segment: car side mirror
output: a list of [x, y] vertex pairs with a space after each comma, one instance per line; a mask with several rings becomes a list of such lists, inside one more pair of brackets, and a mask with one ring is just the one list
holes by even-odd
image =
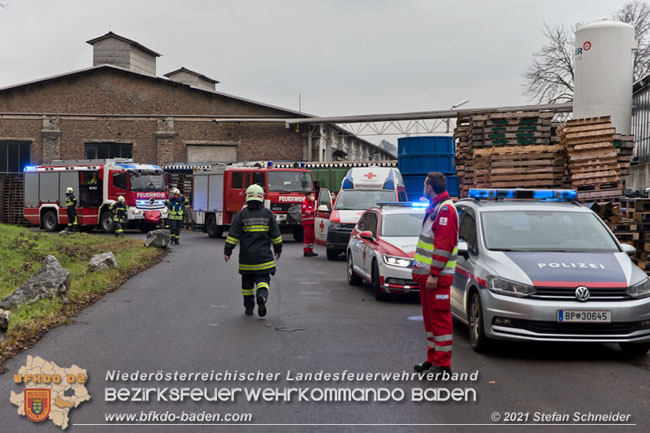
[[373, 241], [374, 239], [374, 237], [371, 231], [363, 231], [358, 235], [363, 239]]
[[330, 211], [327, 205], [321, 205], [318, 207], [318, 211], [321, 212], [330, 212]]
[[636, 248], [634, 246], [627, 244], [623, 243], [621, 244], [623, 251], [629, 256], [634, 256], [636, 252]]
[[457, 245], [458, 251], [458, 255], [459, 255], [465, 258], [466, 260], [469, 259], [469, 249], [468, 245], [466, 241], [460, 240]]

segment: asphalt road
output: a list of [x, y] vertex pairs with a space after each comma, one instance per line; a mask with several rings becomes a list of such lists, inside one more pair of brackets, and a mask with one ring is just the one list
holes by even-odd
[[[236, 256], [226, 265], [222, 255], [224, 240], [209, 239], [205, 234], [184, 231], [181, 237], [182, 245], [174, 247], [162, 263], [137, 276], [80, 314], [71, 324], [54, 329], [32, 349], [7, 362], [8, 373], [0, 376], [0, 432], [61, 431], [49, 421], [37, 425], [16, 414], [16, 407], [9, 402], [10, 391], [22, 392], [22, 385], [13, 384], [13, 374], [25, 363], [26, 355], [40, 356], [65, 368], [75, 364], [89, 371], [87, 387], [93, 399], [70, 411], [70, 432], [206, 432], [210, 431], [277, 432], [313, 430], [327, 432], [350, 431], [438, 431], [461, 432], [486, 431], [605, 431], [609, 432], [648, 431], [650, 427], [650, 357], [626, 359], [615, 345], [523, 344], [500, 344], [489, 355], [475, 354], [469, 346], [466, 327], [455, 323], [453, 365], [454, 372], [479, 372], [477, 381], [446, 382], [406, 381], [288, 381], [287, 375], [309, 372], [410, 373], [413, 364], [424, 359], [425, 343], [419, 303], [410, 298], [376, 303], [369, 286], [351, 287], [345, 280], [345, 261], [329, 262], [322, 248], [317, 258], [303, 258], [300, 244], [287, 241], [271, 286], [267, 318], [244, 316]], [[294, 394], [291, 402], [250, 402], [240, 393], [235, 402], [107, 402], [104, 395], [106, 388], [138, 388], [195, 387], [212, 389], [253, 388], [359, 388], [401, 390], [406, 394], [402, 402], [303, 402]], [[167, 425], [107, 425], [107, 413], [147, 413], [151, 411], [168, 412], [251, 413], [251, 423], [223, 425], [179, 425], [179, 419]], [[507, 412], [529, 413], [528, 425], [537, 412], [570, 414], [619, 412], [631, 415], [632, 426], [586, 426], [496, 425], [492, 419], [496, 411], [502, 423]], [[261, 372], [279, 374], [278, 380], [262, 381], [125, 382], [108, 380], [107, 371], [128, 372]], [[476, 402], [412, 402], [411, 394], [415, 388], [475, 389]]]

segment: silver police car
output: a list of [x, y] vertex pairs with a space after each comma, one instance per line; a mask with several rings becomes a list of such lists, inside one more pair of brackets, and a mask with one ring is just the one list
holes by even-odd
[[476, 352], [485, 350], [492, 339], [540, 341], [593, 342], [617, 342], [625, 353], [641, 356], [650, 350], [650, 281], [647, 275], [630, 260], [634, 247], [620, 243], [600, 218], [591, 210], [575, 201], [575, 190], [470, 190], [469, 197], [456, 203], [459, 214], [459, 254], [456, 274], [451, 293], [451, 307], [453, 315], [468, 326], [471, 345]]

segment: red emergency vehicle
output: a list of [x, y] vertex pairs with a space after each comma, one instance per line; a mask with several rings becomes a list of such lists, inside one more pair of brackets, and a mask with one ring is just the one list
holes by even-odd
[[133, 163], [131, 159], [119, 158], [114, 159], [54, 161], [50, 164], [25, 167], [24, 202], [24, 218], [48, 231], [55, 231], [60, 226], [68, 223], [65, 204], [65, 191], [67, 187], [72, 187], [78, 202], [76, 210], [80, 226], [92, 227], [97, 226], [106, 233], [114, 230], [113, 216], [109, 209], [110, 205], [115, 202], [120, 195], [124, 196], [128, 211], [128, 226], [137, 226], [144, 231], [150, 229], [162, 218], [167, 218], [167, 210], [165, 204], [168, 189], [166, 175], [160, 167], [155, 165]]
[[265, 206], [274, 212], [282, 233], [292, 233], [297, 241], [302, 241], [303, 233], [299, 218], [300, 212], [299, 207], [297, 211], [298, 220], [290, 215], [289, 208], [296, 204], [301, 204], [305, 197], [305, 193], [315, 191], [311, 171], [303, 168], [274, 168], [271, 163], [257, 163], [253, 165], [213, 165], [207, 168], [194, 170], [193, 179], [193, 203], [192, 214], [195, 222], [202, 225], [210, 237], [217, 238], [222, 236], [224, 230], [228, 228], [235, 214], [243, 208], [245, 201], [245, 189], [252, 184], [259, 184], [265, 191]]

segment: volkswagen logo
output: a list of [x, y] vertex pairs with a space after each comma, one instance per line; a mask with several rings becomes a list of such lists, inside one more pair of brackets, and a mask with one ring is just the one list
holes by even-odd
[[590, 292], [589, 292], [588, 288], [587, 288], [583, 286], [580, 286], [576, 288], [575, 292], [575, 296], [578, 301], [584, 302], [588, 300], [590, 296]]

